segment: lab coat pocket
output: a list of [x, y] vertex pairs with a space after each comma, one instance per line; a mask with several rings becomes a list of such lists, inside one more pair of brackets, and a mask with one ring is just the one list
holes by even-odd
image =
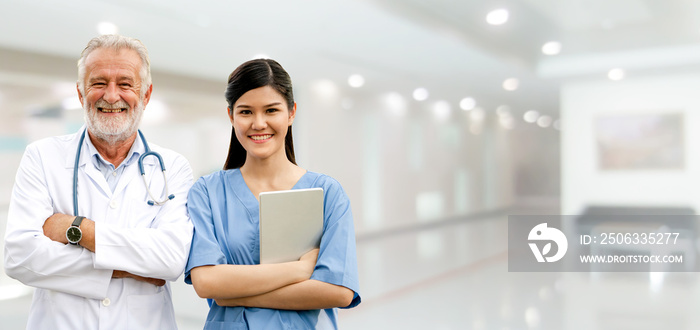
[[45, 328], [47, 329], [54, 324], [59, 324], [57, 318], [61, 316], [56, 310], [53, 300], [51, 296], [52, 292], [48, 290], [40, 289], [36, 289], [34, 293], [33, 301], [31, 305], [29, 315], [37, 315], [41, 317], [34, 316], [28, 319], [27, 329], [34, 328]]
[[[85, 299], [81, 297], [77, 296], [44, 289], [36, 289], [34, 295], [34, 300], [30, 308], [29, 317], [27, 325], [27, 329], [79, 329], [90, 328], [91, 322], [97, 321], [90, 317], [87, 317]], [[70, 313], [67, 312], [66, 306], [70, 306]], [[81, 315], [81, 317], [75, 317], [75, 315]]]
[[127, 329], [175, 329], [175, 323], [174, 312], [172, 306], [167, 300], [166, 289], [157, 293], [146, 295], [131, 295], [127, 297], [127, 306], [128, 310], [127, 325]]
[[144, 228], [153, 227], [154, 220], [161, 208], [161, 206], [155, 205], [150, 205], [142, 199], [130, 199], [129, 202], [129, 206], [128, 217], [131, 228]]

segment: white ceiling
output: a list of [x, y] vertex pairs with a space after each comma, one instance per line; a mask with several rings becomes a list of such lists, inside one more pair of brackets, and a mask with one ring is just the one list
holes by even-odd
[[[213, 0], [188, 1], [178, 0], [72, 0], [56, 1], [34, 0], [0, 0], [0, 49], [52, 56], [76, 60], [87, 41], [96, 34], [96, 24], [108, 20], [119, 26], [119, 33], [141, 39], [149, 49], [154, 71], [220, 82], [239, 64], [261, 53], [279, 60], [290, 72], [296, 84], [324, 78], [343, 84], [350, 74], [359, 73], [365, 76], [367, 83], [364, 88], [378, 92], [395, 91], [408, 94], [416, 87], [428, 87], [432, 98], [457, 102], [463, 97], [472, 95], [487, 111], [505, 103], [517, 110], [537, 109], [546, 113], [557, 113], [559, 85], [569, 79], [605, 79], [608, 70], [614, 67], [626, 68], [628, 77], [700, 69], [700, 0], [357, 0], [353, 1], [305, 0], [301, 1], [281, 0], [255, 1]], [[496, 8], [510, 9], [510, 20], [503, 26], [491, 26], [485, 23], [485, 14]], [[552, 39], [563, 43], [562, 53], [555, 56], [541, 55], [540, 46]], [[500, 84], [509, 76], [520, 79], [520, 88], [512, 92], [504, 91]], [[4, 63], [5, 76], [16, 77], [16, 73], [8, 74], [12, 65]]]

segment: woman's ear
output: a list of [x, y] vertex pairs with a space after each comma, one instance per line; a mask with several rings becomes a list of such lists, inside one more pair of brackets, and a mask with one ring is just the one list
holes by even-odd
[[296, 111], [297, 105], [295, 101], [291, 110], [290, 108], [290, 112], [288, 124], [289, 125], [291, 126], [294, 120], [296, 113]]
[[233, 113], [231, 109], [229, 108], [231, 107], [227, 107], [227, 113], [230, 119], [230, 121], [233, 125]]

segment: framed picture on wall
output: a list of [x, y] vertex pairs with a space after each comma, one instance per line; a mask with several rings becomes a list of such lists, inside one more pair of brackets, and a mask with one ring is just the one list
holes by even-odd
[[595, 120], [594, 126], [597, 145], [599, 168], [603, 170], [616, 170], [683, 169], [685, 161], [684, 148], [684, 117], [682, 112], [672, 112], [670, 113], [646, 114], [624, 114], [599, 116]]

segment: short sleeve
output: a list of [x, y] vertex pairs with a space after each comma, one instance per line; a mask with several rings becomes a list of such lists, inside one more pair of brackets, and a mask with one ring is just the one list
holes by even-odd
[[344, 308], [352, 308], [359, 304], [361, 300], [359, 292], [359, 286], [355, 238], [353, 218], [349, 199], [338, 182], [328, 177], [328, 181], [323, 185], [324, 191], [324, 230], [321, 241], [318, 260], [311, 279], [317, 280], [349, 288], [355, 293], [352, 303]]
[[184, 279], [187, 284], [192, 284], [190, 274], [192, 269], [199, 266], [225, 264], [226, 258], [216, 238], [214, 220], [207, 187], [203, 178], [200, 178], [193, 186], [188, 195], [187, 210], [194, 226], [194, 230], [189, 258], [186, 266]]

